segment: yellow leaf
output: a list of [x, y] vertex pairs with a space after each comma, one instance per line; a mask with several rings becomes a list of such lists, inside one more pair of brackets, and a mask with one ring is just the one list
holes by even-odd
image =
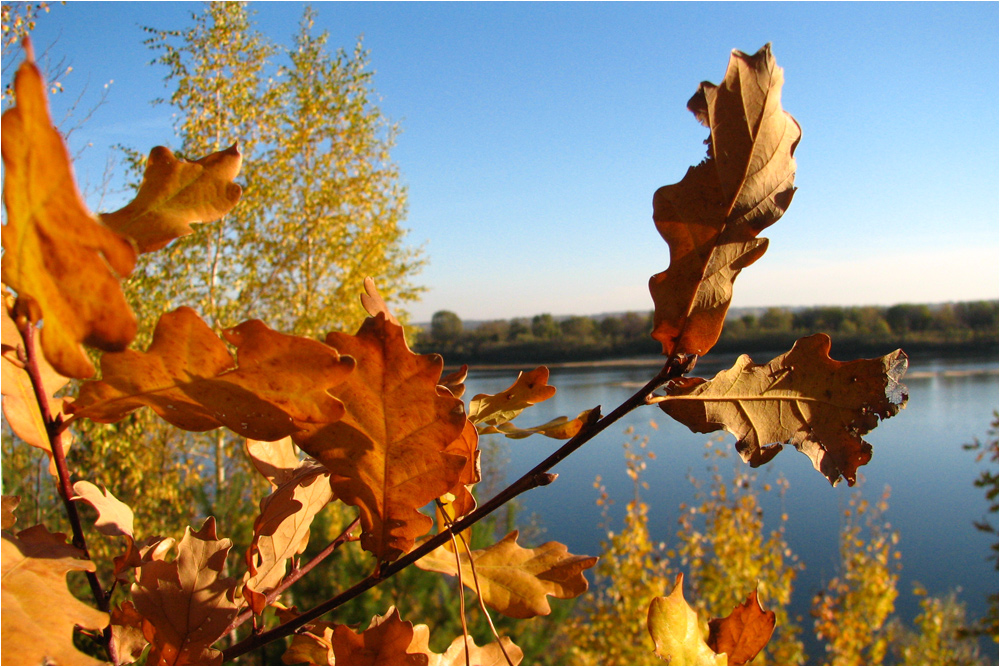
[[699, 378], [684, 378], [670, 386], [668, 394], [659, 404], [662, 410], [694, 431], [704, 433], [725, 429], [739, 438], [736, 447], [743, 459], [755, 467], [769, 462], [786, 443], [810, 457], [814, 466], [835, 485], [842, 475], [851, 486], [855, 483], [857, 468], [870, 460], [872, 448], [861, 438], [882, 420], [891, 417], [906, 405], [906, 387], [899, 382], [907, 367], [907, 356], [899, 350], [880, 358], [843, 362], [829, 358], [831, 340], [823, 333], [798, 340], [791, 350], [764, 365], [754, 364], [748, 355], [740, 356], [733, 368], [721, 372], [709, 381]]
[[213, 222], [228, 213], [239, 201], [242, 190], [233, 180], [239, 171], [243, 159], [235, 143], [227, 149], [214, 153], [195, 161], [179, 160], [169, 149], [161, 146], [153, 148], [147, 160], [143, 180], [134, 200], [118, 211], [101, 215], [102, 221], [110, 228], [136, 242], [140, 253], [147, 253], [162, 248], [176, 238], [192, 233], [190, 224]]
[[668, 596], [654, 598], [648, 610], [647, 623], [650, 634], [654, 642], [656, 654], [670, 665], [727, 665], [726, 655], [717, 655], [706, 643], [702, 637], [697, 613], [690, 607], [684, 598], [682, 589], [683, 575], [678, 573], [674, 589]]
[[802, 132], [795, 120], [781, 108], [780, 97], [783, 76], [767, 45], [752, 57], [734, 50], [722, 85], [703, 83], [687, 106], [711, 132], [708, 158], [696, 167], [690, 168], [681, 182], [660, 188], [654, 195], [654, 220], [658, 230], [671, 249], [669, 269], [650, 278], [649, 288], [655, 305], [653, 337], [662, 343], [663, 355], [704, 354], [717, 342], [732, 296], [733, 283], [741, 270], [763, 256], [768, 241], [756, 238], [761, 231], [778, 220], [791, 202], [796, 161], [792, 157]]
[[547, 367], [541, 366], [532, 371], [519, 373], [515, 383], [504, 391], [494, 395], [480, 394], [474, 397], [469, 403], [469, 420], [476, 425], [481, 423], [494, 426], [510, 421], [528, 407], [551, 398], [556, 392], [556, 388], [547, 384], [549, 373]]
[[119, 279], [131, 273], [137, 256], [131, 242], [100, 224], [83, 204], [72, 174], [67, 150], [58, 131], [51, 125], [43, 78], [33, 61], [22, 63], [14, 79], [17, 104], [2, 115], [2, 152], [5, 169], [4, 200], [7, 210], [7, 222], [2, 229], [3, 252], [2, 281], [16, 292], [33, 322], [44, 320], [41, 336], [42, 348], [51, 365], [63, 376], [78, 378], [91, 377], [95, 371], [81, 344], [112, 351], [125, 349], [137, 333], [137, 323], [122, 293]]
[[419, 511], [423, 506], [455, 488], [466, 468], [467, 456], [454, 452], [453, 443], [460, 438], [466, 423], [462, 402], [445, 392], [442, 396], [437, 387], [443, 364], [438, 355], [416, 355], [407, 348], [401, 327], [390, 322], [381, 313], [365, 321], [356, 335], [330, 333], [326, 343], [357, 361], [356, 370], [331, 392], [345, 407], [346, 413], [340, 421], [292, 435], [302, 449], [326, 465], [331, 472], [333, 490], [342, 501], [359, 507], [362, 528], [361, 545], [382, 561], [394, 560], [411, 549], [416, 538], [430, 530], [433, 521]]
[[[527, 549], [517, 544], [518, 531], [514, 531], [488, 549], [472, 551], [472, 561], [481, 596], [487, 604], [505, 615], [514, 618], [528, 618], [551, 613], [551, 608], [547, 599], [549, 595], [562, 599], [569, 599], [582, 594], [589, 587], [583, 571], [595, 565], [598, 559], [594, 557], [570, 555], [566, 546], [556, 542], [548, 542], [537, 548]], [[456, 576], [458, 572], [454, 553], [440, 546], [416, 563], [419, 568]], [[468, 553], [462, 553], [460, 557], [463, 584], [476, 590]]]
[[14, 535], [5, 530], [2, 539], [2, 651], [2, 664], [64, 664], [95, 665], [100, 663], [73, 647], [73, 630], [76, 625], [100, 631], [109, 624], [109, 615], [91, 608], [75, 598], [67, 589], [66, 574], [70, 571], [95, 571], [94, 563], [84, 559], [81, 551], [66, 543], [65, 534], [49, 533], [40, 525]]
[[[505, 666], [509, 664], [520, 665], [523, 659], [523, 651], [512, 642], [508, 636], [500, 637], [503, 648], [495, 641], [481, 647], [477, 646], [471, 635], [463, 637], [457, 637], [442, 654], [433, 653], [428, 650], [430, 657], [429, 665], [436, 667], [458, 667], [466, 665], [499, 666]], [[414, 626], [415, 640], [418, 628], [427, 626]], [[426, 639], [420, 644], [426, 647]], [[469, 648], [467, 656], [466, 651], [467, 644]], [[510, 657], [510, 663], [506, 660]]]

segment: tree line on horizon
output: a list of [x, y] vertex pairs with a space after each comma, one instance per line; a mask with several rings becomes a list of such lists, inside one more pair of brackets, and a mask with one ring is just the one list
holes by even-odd
[[[997, 345], [1000, 304], [997, 299], [937, 304], [898, 304], [891, 306], [822, 306], [801, 308], [775, 307], [729, 314], [716, 350], [723, 353], [738, 348], [745, 351], [770, 351], [805, 333], [824, 331], [838, 334], [838, 348], [856, 350], [906, 343], [912, 350], [957, 351], [978, 352]], [[529, 317], [491, 320], [467, 326], [455, 312], [443, 310], [434, 314], [429, 325], [418, 331], [414, 341], [416, 350], [424, 352], [433, 350], [443, 354], [448, 363], [489, 363], [591, 360], [614, 357], [633, 357], [657, 354], [657, 345], [648, 335], [652, 324], [652, 311], [603, 315], [558, 317], [546, 312]]]

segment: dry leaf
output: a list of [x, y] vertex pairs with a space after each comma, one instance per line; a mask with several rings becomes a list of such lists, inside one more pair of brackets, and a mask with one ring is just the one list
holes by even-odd
[[798, 340], [790, 351], [763, 365], [754, 364], [748, 355], [740, 356], [733, 368], [719, 373], [710, 382], [700, 378], [684, 378], [668, 386], [668, 396], [658, 405], [669, 415], [696, 432], [706, 433], [724, 429], [738, 437], [736, 447], [743, 459], [755, 467], [770, 461], [785, 444], [791, 444], [810, 458], [814, 466], [835, 485], [842, 475], [851, 486], [855, 483], [857, 468], [871, 460], [871, 445], [861, 438], [883, 420], [897, 414], [907, 402], [907, 390], [899, 381], [907, 368], [907, 356], [899, 350], [880, 358], [843, 362], [832, 360], [829, 356], [831, 341], [824, 333]]
[[[497, 666], [520, 665], [523, 659], [523, 651], [518, 647], [506, 636], [500, 637], [503, 648], [495, 641], [481, 647], [477, 646], [472, 636], [457, 637], [441, 655], [426, 650], [430, 656], [429, 664], [433, 667], [457, 667], [467, 665]], [[427, 626], [414, 626], [415, 640], [418, 628]], [[466, 641], [469, 647], [468, 656], [466, 654]], [[426, 647], [426, 639], [420, 644]], [[508, 656], [512, 662], [506, 661]], [[412, 643], [411, 650], [415, 650]]]
[[125, 349], [135, 336], [138, 326], [121, 290], [120, 279], [132, 271], [137, 256], [130, 242], [99, 223], [84, 205], [72, 175], [69, 156], [61, 136], [51, 123], [43, 78], [31, 59], [21, 65], [15, 76], [16, 105], [2, 115], [2, 153], [5, 170], [4, 199], [8, 216], [2, 231], [3, 253], [2, 278], [24, 304], [33, 323], [44, 319], [40, 342], [46, 358], [61, 375], [77, 378], [91, 377], [95, 371], [81, 344], [111, 351]]
[[671, 665], [727, 665], [726, 655], [717, 655], [706, 643], [702, 637], [697, 613], [689, 606], [683, 596], [683, 574], [678, 574], [673, 591], [668, 596], [654, 598], [650, 605], [647, 618], [647, 626], [654, 643], [656, 655]]
[[328, 392], [350, 373], [355, 362], [316, 340], [277, 333], [258, 320], [250, 320], [224, 332], [225, 338], [237, 348], [238, 367], [224, 344], [191, 308], [182, 307], [160, 317], [147, 353], [132, 350], [104, 355], [101, 361], [103, 380], [84, 383], [76, 401], [66, 408], [76, 417], [105, 423], [119, 421], [136, 408], [148, 406], [169, 423], [188, 431], [206, 431], [223, 425], [242, 436], [262, 440], [278, 440], [308, 425], [322, 424], [339, 419], [344, 407]]
[[332, 642], [334, 629], [338, 624], [319, 622], [307, 626], [307, 630], [300, 631], [293, 635], [289, 646], [282, 656], [282, 661], [288, 665], [335, 665]]
[[294, 476], [300, 465], [301, 461], [291, 437], [287, 437], [273, 441], [264, 441], [248, 439], [244, 442], [247, 454], [255, 468], [263, 476], [271, 483], [272, 487], [277, 487]]
[[334, 626], [331, 642], [336, 665], [428, 665], [429, 657], [426, 653], [411, 652], [409, 648], [413, 637], [413, 626], [411, 622], [401, 620], [398, 610], [391, 606], [385, 615], [373, 617], [371, 624], [364, 632], [358, 633], [343, 625]]
[[177, 238], [192, 233], [191, 224], [213, 222], [228, 213], [239, 201], [242, 190], [233, 180], [239, 171], [243, 159], [235, 143], [228, 148], [195, 161], [179, 160], [169, 149], [161, 146], [153, 148], [148, 157], [142, 182], [134, 200], [118, 211], [101, 215], [102, 221], [110, 228], [136, 242], [140, 253], [147, 253], [162, 248]]
[[374, 280], [370, 277], [364, 278], [364, 287], [365, 293], [361, 297], [361, 301], [363, 306], [370, 316], [374, 317], [381, 312], [389, 322], [396, 325], [400, 325], [400, 322], [394, 317], [375, 285]]
[[20, 496], [6, 495], [2, 495], [2, 529], [7, 530], [12, 529], [16, 523], [16, 517], [14, 511], [20, 502]]
[[723, 619], [712, 619], [709, 623], [709, 635], [706, 643], [717, 654], [726, 654], [728, 665], [744, 665], [752, 661], [767, 644], [775, 628], [775, 616], [774, 612], [764, 610], [761, 606], [755, 589], [748, 597], [745, 603], [736, 606], [731, 614]]
[[574, 437], [586, 426], [595, 422], [601, 418], [600, 406], [581, 412], [576, 418], [570, 419], [564, 416], [559, 417], [539, 426], [521, 429], [509, 421], [496, 426], [480, 426], [478, 431], [482, 434], [503, 434], [510, 439], [522, 439], [537, 434], [556, 439], [568, 439]]
[[[2, 378], [3, 412], [11, 429], [24, 442], [45, 452], [49, 458], [49, 470], [52, 475], [58, 475], [45, 422], [40, 409], [29, 374], [17, 351], [23, 348], [23, 341], [16, 325], [5, 307], [0, 307], [0, 317], [2, 321], [2, 357], [0, 361], [0, 378]], [[64, 387], [68, 380], [53, 369], [43, 355], [38, 355], [39, 373], [52, 415], [57, 417], [62, 411], [63, 399], [52, 396]], [[71, 440], [70, 432], [66, 431], [62, 437], [64, 453], [68, 451]], [[37, 350], [38, 330], [33, 328], [32, 332]], [[8, 296], [4, 287], [4, 297]]]
[[74, 597], [67, 587], [66, 576], [69, 571], [95, 571], [94, 563], [84, 559], [81, 551], [66, 542], [66, 535], [59, 533], [50, 533], [40, 525], [15, 534], [4, 530], [2, 540], [2, 639], [0, 651], [2, 664], [64, 664], [95, 665], [101, 663], [74, 648], [73, 629], [77, 625], [99, 631], [108, 625], [110, 615], [91, 608]]
[[361, 545], [382, 561], [394, 560], [411, 549], [416, 538], [428, 531], [433, 521], [419, 511], [423, 506], [456, 487], [468, 460], [450, 448], [462, 433], [466, 421], [461, 400], [439, 394], [437, 386], [443, 363], [438, 355], [414, 355], [406, 345], [401, 327], [390, 322], [381, 313], [365, 321], [356, 335], [330, 333], [326, 343], [357, 360], [357, 369], [331, 393], [345, 405], [346, 413], [340, 421], [293, 435], [297, 445], [330, 469], [334, 491], [343, 502], [360, 507]]
[[[481, 596], [486, 603], [504, 615], [514, 618], [528, 618], [551, 613], [551, 608], [547, 599], [549, 595], [562, 599], [569, 599], [582, 594], [589, 587], [583, 571], [595, 565], [598, 559], [594, 557], [570, 555], [566, 546], [557, 542], [548, 542], [537, 548], [527, 549], [517, 544], [518, 531], [514, 530], [498, 543], [487, 549], [472, 551], [472, 558]], [[416, 563], [419, 568], [457, 576], [457, 570], [454, 553], [440, 546]], [[476, 590], [468, 553], [462, 553], [460, 559], [462, 566], [462, 579], [465, 585]]]
[[556, 388], [547, 384], [549, 373], [547, 367], [541, 366], [530, 372], [521, 372], [513, 385], [504, 391], [494, 395], [480, 394], [474, 397], [469, 404], [469, 421], [475, 424], [483, 424], [495, 426], [512, 420], [528, 407], [551, 398], [556, 392]]
[[441, 377], [439, 385], [450, 392], [456, 398], [462, 398], [466, 388], [464, 384], [468, 376], [468, 365], [463, 364], [459, 369]]
[[134, 515], [130, 507], [119, 500], [106, 489], [101, 489], [89, 481], [79, 481], [73, 484], [73, 489], [76, 495], [70, 500], [84, 500], [98, 511], [98, 517], [95, 523], [95, 528], [104, 535], [111, 536], [123, 536], [134, 542], [134, 530], [133, 525]]
[[199, 532], [186, 528], [184, 536], [176, 546], [177, 556], [174, 561], [165, 561], [169, 550], [159, 547], [146, 554], [147, 560], [138, 570], [131, 590], [135, 608], [143, 617], [143, 634], [151, 645], [148, 664], [220, 664], [222, 653], [210, 647], [221, 637], [238, 610], [233, 595], [237, 580], [223, 576], [226, 557], [232, 545], [230, 540], [217, 538], [214, 518], [209, 517]]
[[243, 590], [255, 613], [263, 613], [263, 597], [282, 581], [285, 575], [287, 561], [307, 545], [303, 542], [308, 537], [311, 523], [316, 514], [335, 498], [329, 483], [330, 474], [326, 468], [318, 463], [309, 461], [302, 464], [293, 476], [281, 484], [269, 495], [260, 501], [260, 515], [255, 520], [253, 537], [245, 558], [249, 569]]
[[130, 600], [126, 600], [118, 607], [114, 607], [111, 612], [111, 623], [112, 641], [119, 659], [127, 664], [133, 663], [138, 660], [148, 644], [142, 632], [142, 625], [143, 619]]
[[732, 296], [733, 281], [742, 269], [756, 261], [766, 251], [766, 239], [757, 239], [759, 232], [779, 219], [791, 202], [796, 161], [792, 157], [802, 132], [794, 119], [781, 109], [780, 96], [783, 76], [767, 45], [752, 57], [734, 50], [725, 78], [720, 86], [704, 82], [687, 106], [710, 131], [708, 158], [696, 167], [690, 168], [680, 183], [660, 188], [654, 195], [654, 220], [658, 230], [671, 249], [669, 269], [652, 277], [649, 285], [655, 306], [653, 337], [662, 343], [664, 355], [704, 354], [717, 342]]

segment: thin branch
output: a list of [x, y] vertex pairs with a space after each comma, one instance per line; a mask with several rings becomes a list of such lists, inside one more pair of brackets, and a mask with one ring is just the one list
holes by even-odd
[[[283, 579], [281, 583], [265, 596], [265, 606], [272, 604], [276, 599], [290, 587], [307, 574], [335, 551], [341, 545], [353, 539], [349, 534], [360, 524], [360, 517], [358, 517], [321, 551], [302, 567], [295, 568]], [[248, 609], [233, 620], [222, 636], [227, 635], [251, 618], [253, 614], [252, 609]]]
[[[41, 376], [38, 350], [35, 344], [34, 326], [27, 317], [17, 317], [16, 321], [24, 346], [24, 361], [45, 426], [50, 448], [58, 475], [58, 489], [68, 516], [73, 536], [72, 544], [82, 552], [86, 560], [91, 560], [82, 525], [76, 505], [72, 499], [75, 494], [73, 490], [61, 434], [59, 420], [52, 416], [48, 395]], [[104, 591], [96, 572], [86, 571], [85, 573], [99, 611], [110, 612], [110, 602], [108, 594]], [[109, 625], [103, 632], [104, 644], [113, 663], [115, 659]]]
[[680, 377], [691, 370], [697, 358], [694, 354], [680, 357], [671, 357], [654, 378], [607, 416], [587, 424], [581, 431], [548, 457], [489, 501], [392, 563], [384, 563], [373, 573], [339, 594], [292, 619], [258, 635], [253, 635], [223, 651], [223, 662], [227, 662], [261, 646], [294, 633], [301, 627], [352, 600], [420, 559], [450, 539], [452, 534], [460, 533], [519, 495], [531, 489], [550, 484], [557, 477], [548, 471], [608, 427], [636, 408], [645, 404], [648, 396], [668, 381]]

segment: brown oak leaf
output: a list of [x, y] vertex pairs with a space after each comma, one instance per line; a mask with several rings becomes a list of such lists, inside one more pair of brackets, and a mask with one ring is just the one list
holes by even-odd
[[245, 441], [246, 452], [256, 470], [269, 481], [273, 487], [279, 486], [294, 476], [299, 468], [301, 461], [290, 436], [274, 441], [264, 441], [249, 439]]
[[100, 663], [75, 648], [73, 641], [74, 627], [78, 625], [89, 629], [100, 630], [108, 625], [110, 615], [91, 608], [74, 597], [67, 587], [66, 576], [69, 571], [95, 571], [95, 563], [84, 559], [83, 552], [67, 543], [65, 534], [50, 533], [40, 524], [15, 534], [4, 529], [2, 537], [2, 602], [0, 655], [3, 664], [66, 664], [95, 665]]
[[[468, 553], [461, 553], [462, 582], [474, 590], [478, 579], [479, 592], [485, 603], [507, 616], [514, 618], [528, 618], [548, 614], [552, 611], [546, 596], [568, 599], [582, 594], [589, 587], [583, 571], [595, 565], [598, 559], [590, 556], [578, 556], [570, 554], [566, 546], [557, 542], [548, 542], [537, 548], [527, 549], [517, 544], [518, 531], [514, 530], [491, 548], [472, 551], [472, 562], [475, 567], [475, 578]], [[454, 552], [444, 547], [439, 547], [426, 556], [417, 561], [416, 565], [422, 569], [458, 576], [458, 568]]]
[[429, 655], [429, 665], [433, 667], [458, 667], [466, 665], [495, 666], [519, 665], [523, 660], [523, 651], [506, 636], [500, 637], [500, 643], [494, 641], [481, 647], [477, 645], [471, 635], [461, 636], [454, 639], [443, 654], [434, 653], [428, 648], [429, 632], [426, 625], [415, 625], [414, 630], [414, 639], [410, 647], [411, 651], [421, 650]]
[[713, 619], [709, 621], [709, 635], [706, 643], [717, 654], [726, 653], [728, 665], [744, 665], [753, 660], [769, 641], [775, 627], [775, 614], [771, 611], [765, 611], [761, 606], [755, 589], [742, 604], [736, 606], [730, 615], [722, 619]]
[[146, 560], [138, 570], [131, 591], [135, 608], [143, 618], [143, 634], [151, 645], [148, 664], [221, 664], [222, 653], [211, 647], [222, 635], [237, 612], [233, 594], [238, 583], [235, 579], [222, 576], [227, 555], [232, 545], [230, 540], [217, 538], [215, 520], [210, 516], [197, 533], [187, 528], [183, 537], [176, 545], [177, 558], [167, 562], [168, 549], [158, 547], [146, 554]]
[[752, 57], [734, 50], [722, 85], [703, 83], [687, 105], [700, 122], [711, 129], [707, 159], [689, 170], [681, 182], [660, 188], [653, 197], [654, 219], [658, 230], [671, 249], [669, 269], [653, 276], [648, 284], [655, 304], [653, 337], [661, 342], [664, 356], [687, 354], [704, 355], [718, 339], [732, 296], [733, 283], [740, 271], [764, 255], [768, 241], [756, 237], [762, 230], [778, 220], [792, 201], [795, 167], [794, 152], [802, 133], [796, 121], [781, 108], [780, 96], [783, 77], [768, 44]]
[[243, 189], [233, 181], [239, 171], [243, 159], [235, 143], [227, 149], [214, 153], [195, 161], [179, 160], [167, 147], [159, 146], [152, 149], [146, 162], [144, 176], [134, 200], [118, 211], [102, 214], [101, 219], [111, 229], [134, 240], [140, 253], [147, 253], [162, 248], [177, 238], [192, 233], [191, 224], [213, 222], [228, 213], [239, 201]]
[[112, 642], [119, 660], [127, 664], [137, 662], [148, 643], [143, 634], [142, 627], [143, 619], [130, 600], [124, 600], [121, 605], [112, 609], [111, 614], [111, 624]]
[[522, 439], [537, 434], [556, 439], [568, 439], [574, 437], [586, 426], [595, 422], [601, 418], [599, 406], [582, 412], [575, 418], [571, 419], [565, 416], [559, 417], [539, 426], [526, 428], [520, 428], [509, 422], [502, 423], [497, 426], [488, 426], [480, 427], [480, 434], [502, 434], [511, 439]]
[[357, 369], [331, 392], [345, 407], [346, 413], [340, 421], [292, 435], [297, 445], [329, 468], [334, 491], [343, 502], [359, 507], [362, 528], [361, 545], [382, 561], [391, 561], [412, 549], [415, 539], [429, 530], [434, 521], [419, 511], [421, 507], [453, 489], [466, 469], [467, 457], [451, 447], [463, 432], [466, 422], [462, 402], [437, 388], [443, 364], [439, 355], [416, 355], [407, 348], [401, 327], [388, 321], [383, 313], [366, 320], [355, 336], [334, 332], [327, 336], [328, 345], [357, 360]]
[[305, 427], [337, 420], [343, 413], [343, 407], [329, 392], [351, 373], [355, 362], [316, 340], [277, 333], [258, 320], [250, 320], [224, 332], [225, 338], [238, 349], [235, 362], [224, 344], [191, 308], [181, 307], [160, 317], [147, 353], [131, 350], [103, 355], [101, 362], [103, 380], [84, 383], [76, 400], [66, 408], [76, 417], [106, 423], [119, 421], [133, 410], [148, 405], [163, 419], [184, 430], [203, 431], [225, 426], [244, 437], [262, 440], [277, 440]]
[[907, 402], [907, 388], [899, 382], [907, 367], [907, 356], [899, 350], [880, 358], [841, 362], [829, 358], [831, 339], [824, 333], [798, 340], [790, 351], [763, 365], [754, 364], [748, 355], [741, 356], [732, 368], [721, 372], [709, 381], [699, 378], [683, 378], [667, 386], [667, 395], [658, 403], [662, 410], [695, 432], [704, 433], [725, 429], [737, 437], [736, 447], [742, 458], [755, 467], [770, 461], [785, 444], [791, 444], [810, 458], [815, 468], [835, 485], [842, 475], [851, 486], [855, 484], [857, 468], [870, 460], [873, 448], [861, 438], [881, 421], [897, 414]]
[[8, 219], [2, 228], [3, 257], [2, 278], [17, 294], [32, 322], [45, 321], [41, 331], [41, 349], [56, 371], [65, 377], [84, 378], [92, 376], [95, 370], [81, 344], [109, 351], [124, 350], [137, 334], [137, 322], [123, 295], [119, 279], [131, 273], [137, 257], [131, 242], [101, 224], [84, 205], [73, 177], [68, 152], [61, 136], [51, 122], [43, 77], [33, 61], [29, 47], [29, 59], [20, 66], [15, 76], [16, 105], [2, 115], [2, 156], [5, 169], [4, 198]]

